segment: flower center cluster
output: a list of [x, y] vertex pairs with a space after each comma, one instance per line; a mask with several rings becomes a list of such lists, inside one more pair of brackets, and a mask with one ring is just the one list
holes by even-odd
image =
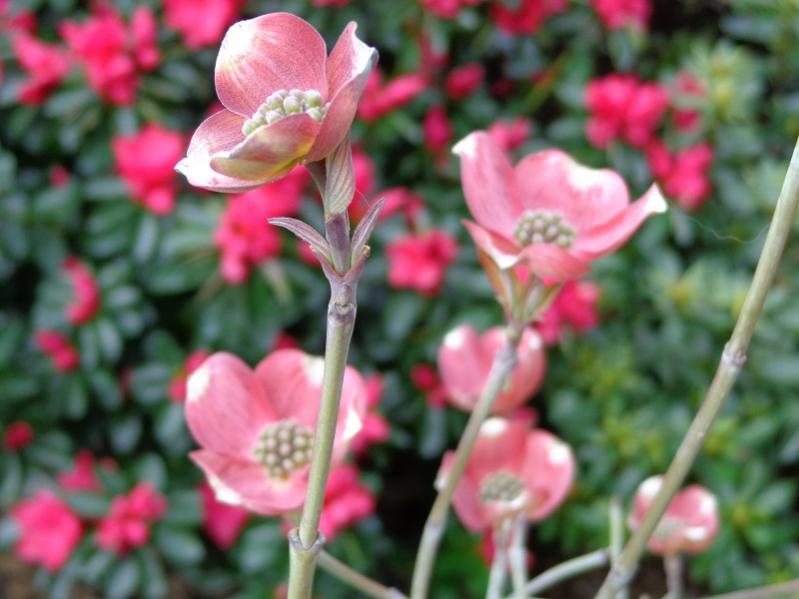
[[286, 478], [294, 471], [310, 463], [313, 441], [313, 434], [309, 429], [292, 420], [285, 420], [268, 425], [261, 434], [259, 444], [254, 451], [256, 457], [266, 468], [271, 477], [280, 478]]
[[304, 90], [294, 89], [288, 91], [281, 89], [271, 94], [259, 107], [250, 119], [246, 120], [242, 128], [242, 134], [248, 135], [263, 125], [271, 124], [291, 114], [305, 113], [317, 121], [321, 121], [328, 109], [330, 102], [322, 104], [322, 96], [317, 90]]
[[522, 495], [525, 489], [523, 481], [515, 475], [505, 471], [501, 471], [487, 477], [480, 485], [480, 499], [482, 503], [502, 502], [511, 503]]
[[571, 246], [575, 236], [575, 230], [565, 222], [561, 214], [556, 212], [540, 211], [527, 211], [522, 216], [516, 226], [514, 234], [516, 240], [523, 246], [539, 243], [552, 244], [565, 249]]

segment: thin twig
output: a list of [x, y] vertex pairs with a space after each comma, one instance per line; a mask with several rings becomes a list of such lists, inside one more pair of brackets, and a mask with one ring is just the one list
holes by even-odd
[[522, 514], [514, 519], [509, 555], [514, 593], [514, 599], [528, 599], [529, 596], [526, 590], [527, 576], [527, 556], [526, 545], [528, 526], [528, 522], [526, 518], [526, 514]]
[[[603, 548], [584, 555], [563, 562], [543, 572], [528, 582], [526, 586], [526, 591], [529, 596], [534, 596], [566, 580], [594, 570], [606, 567], [609, 562], [609, 552], [607, 548]], [[510, 596], [504, 599], [515, 599]]]
[[745, 590], [718, 595], [708, 596], [703, 597], [702, 599], [796, 599], [799, 595], [799, 578], [798, 580]]
[[634, 574], [647, 542], [663, 515], [672, 498], [682, 484], [703, 445], [707, 435], [746, 359], [746, 353], [767, 294], [772, 283], [789, 234], [794, 222], [799, 196], [799, 139], [795, 148], [762, 252], [749, 290], [730, 339], [723, 352], [718, 368], [701, 406], [664, 477], [662, 485], [643, 521], [628, 541], [619, 559], [607, 576], [597, 595], [597, 599], [614, 599], [618, 590], [627, 584]]
[[667, 588], [668, 593], [666, 597], [669, 599], [682, 599], [684, 586], [683, 575], [683, 556], [679, 554], [664, 556], [664, 568], [666, 576]]
[[358, 590], [364, 594], [375, 599], [406, 599], [405, 595], [396, 589], [387, 587], [356, 571], [323, 550], [318, 557], [318, 565], [330, 574], [353, 588]]
[[[610, 550], [611, 564], [615, 565], [621, 553], [624, 542], [624, 518], [622, 505], [620, 499], [615, 496], [611, 498], [609, 511], [610, 537]], [[629, 594], [627, 586], [625, 586], [617, 592], [615, 599], [627, 599]]]
[[496, 526], [493, 532], [494, 554], [490, 571], [486, 595], [486, 599], [501, 599], [507, 576], [508, 560], [508, 550], [511, 522], [506, 519]]

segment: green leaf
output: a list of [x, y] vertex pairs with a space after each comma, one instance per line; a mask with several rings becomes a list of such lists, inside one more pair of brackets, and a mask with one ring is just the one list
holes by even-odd
[[120, 453], [125, 454], [132, 452], [136, 446], [140, 438], [142, 430], [142, 424], [141, 417], [136, 414], [130, 414], [126, 416], [116, 418], [111, 425], [110, 430], [110, 441], [113, 447]]
[[167, 514], [163, 517], [163, 522], [174, 525], [199, 527], [202, 522], [203, 518], [200, 496], [198, 492], [194, 490], [174, 491], [167, 496], [169, 508]]
[[110, 372], [103, 370], [95, 370], [88, 375], [89, 382], [93, 391], [95, 398], [100, 406], [109, 412], [116, 411], [122, 404], [123, 399], [121, 390], [118, 382]]
[[168, 478], [166, 467], [162, 458], [154, 453], [147, 453], [139, 459], [134, 469], [137, 480], [150, 482], [156, 488], [162, 491], [165, 489]]
[[141, 592], [144, 599], [161, 599], [167, 597], [168, 587], [165, 573], [160, 561], [153, 550], [148, 547], [144, 547], [138, 552], [141, 568], [143, 575], [143, 580]]
[[78, 513], [82, 517], [88, 519], [98, 519], [104, 516], [108, 513], [110, 502], [109, 498], [96, 493], [84, 492], [70, 492], [65, 494], [65, 498], [70, 507]]
[[202, 560], [205, 554], [203, 543], [193, 534], [185, 530], [176, 529], [162, 523], [156, 527], [154, 537], [156, 545], [167, 561], [176, 566], [191, 566]]
[[137, 561], [132, 558], [126, 558], [115, 565], [109, 575], [105, 587], [105, 596], [109, 599], [128, 599], [134, 596], [141, 581], [141, 573]]

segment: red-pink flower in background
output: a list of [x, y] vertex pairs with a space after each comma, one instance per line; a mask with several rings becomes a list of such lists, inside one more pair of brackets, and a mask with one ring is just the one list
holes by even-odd
[[251, 270], [263, 262], [278, 256], [282, 246], [282, 238], [278, 229], [267, 222], [269, 218], [281, 216], [295, 216], [299, 210], [303, 192], [309, 177], [307, 169], [298, 165], [284, 178], [244, 193], [230, 196], [224, 213], [214, 233], [214, 243], [221, 253], [220, 270], [225, 281], [233, 285], [241, 284], [249, 277]]
[[552, 149], [530, 154], [513, 167], [488, 133], [474, 132], [458, 143], [453, 150], [461, 159], [461, 178], [467, 204], [477, 223], [466, 221], [467, 228], [481, 251], [501, 269], [522, 265], [541, 279], [561, 282], [578, 277], [586, 272], [591, 261], [612, 253], [626, 242], [649, 216], [666, 210], [666, 204], [657, 186], [653, 185], [639, 201], [631, 203], [626, 185], [617, 173], [608, 169], [592, 169], [581, 165], [561, 151]]
[[95, 4], [93, 15], [82, 23], [66, 20], [60, 24], [59, 31], [69, 48], [83, 65], [90, 85], [106, 101], [120, 105], [128, 105], [134, 103], [140, 73], [150, 71], [157, 67], [160, 61], [160, 52], [157, 46], [157, 26], [154, 15], [149, 7], [142, 6], [135, 9], [128, 27], [114, 7], [104, 4]]
[[194, 49], [217, 44], [222, 38], [224, 31], [238, 16], [244, 2], [243, 0], [163, 0], [166, 26], [179, 32], [185, 45], [190, 48]]
[[25, 32], [21, 32], [11, 36], [11, 44], [16, 60], [29, 77], [21, 84], [18, 90], [18, 97], [21, 104], [38, 105], [47, 99], [68, 73], [70, 66], [70, 62], [64, 49], [54, 44], [48, 44]]
[[413, 289], [424, 295], [434, 296], [439, 293], [449, 266], [454, 260], [457, 254], [457, 244], [454, 238], [444, 230], [432, 229], [420, 234], [409, 234], [394, 240], [387, 245], [386, 252], [388, 263], [388, 281], [391, 286], [397, 288]]
[[368, 76], [377, 57], [377, 52], [357, 38], [355, 22], [348, 24], [328, 58], [325, 43], [320, 34], [304, 20], [288, 13], [273, 13], [236, 23], [225, 34], [216, 63], [215, 78], [217, 94], [225, 109], [205, 120], [194, 133], [186, 156], [176, 167], [193, 185], [214, 191], [242, 192], [286, 175], [297, 163], [322, 161], [349, 133]]
[[[714, 495], [700, 485], [690, 485], [675, 495], [648, 542], [649, 550], [658, 555], [696, 554], [702, 552], [712, 544], [719, 530], [718, 504]], [[650, 477], [641, 483], [635, 495], [628, 523], [632, 530], [638, 529], [662, 485], [663, 477], [658, 475]]]
[[199, 488], [202, 503], [203, 519], [203, 527], [205, 531], [218, 547], [225, 550], [232, 548], [238, 539], [241, 532], [250, 519], [250, 512], [240, 507], [228, 505], [218, 501], [213, 491], [207, 482], [202, 482]]
[[[253, 371], [237, 357], [226, 353], [214, 354], [190, 377], [185, 411], [189, 428], [201, 448], [189, 455], [204, 472], [219, 501], [266, 515], [284, 514], [300, 508], [304, 500], [313, 440], [319, 406], [324, 365], [322, 358], [313, 357], [296, 350], [287, 349], [272, 352]], [[366, 393], [361, 375], [349, 366], [345, 373], [334, 447], [334, 462], [342, 459], [351, 440], [361, 428], [366, 405]]]
[[[438, 352], [438, 369], [449, 400], [456, 407], [465, 411], [471, 411], [478, 401], [489, 375], [495, 355], [504, 343], [506, 337], [503, 327], [493, 327], [480, 334], [472, 326], [463, 324], [447, 333]], [[529, 328], [524, 331], [517, 349], [517, 363], [508, 381], [496, 399], [492, 412], [498, 414], [507, 414], [527, 401], [541, 387], [546, 369], [546, 356], [541, 338], [535, 330]]]
[[[531, 522], [541, 521], [558, 508], [565, 499], [572, 485], [575, 473], [575, 461], [571, 448], [549, 432], [538, 429], [530, 430], [526, 422], [493, 417], [484, 422], [462, 477], [453, 495], [453, 506], [464, 527], [478, 532], [494, 526], [506, 518], [523, 516]], [[452, 466], [455, 452], [449, 451], [444, 457], [435, 485], [442, 485]]]
[[[64, 490], [72, 492], [96, 492], [102, 490], [102, 485], [95, 472], [95, 468], [98, 462], [90, 451], [85, 449], [80, 451], [75, 455], [73, 469], [61, 472], [58, 476], [58, 480], [59, 484]], [[105, 458], [99, 461], [101, 466], [104, 470], [112, 470], [116, 467], [114, 462], [109, 458]]]
[[709, 178], [709, 170], [712, 165], [714, 156], [713, 148], [708, 143], [701, 143], [681, 149], [674, 153], [670, 152], [664, 143], [655, 140], [647, 147], [647, 157], [651, 172], [655, 178], [662, 182], [665, 194], [674, 200], [686, 210], [695, 211], [701, 207], [713, 191], [713, 185]]
[[640, 29], [647, 29], [652, 12], [651, 0], [592, 0], [592, 5], [603, 25], [609, 29], [621, 29], [629, 26]]
[[350, 217], [354, 222], [358, 222], [367, 211], [371, 202], [369, 200], [375, 188], [375, 167], [373, 162], [369, 156], [365, 153], [361, 147], [356, 145], [352, 149], [352, 157], [355, 185], [355, 189], [353, 197], [348, 207], [348, 212]]
[[18, 502], [10, 508], [10, 512], [20, 531], [20, 535], [15, 547], [15, 552], [20, 559], [28, 563], [42, 566], [50, 572], [57, 572], [65, 565], [81, 538], [83, 531], [79, 517], [73, 512], [65, 502], [48, 491], [40, 488], [33, 497]]
[[83, 324], [91, 320], [100, 309], [100, 292], [99, 287], [93, 275], [86, 265], [73, 256], [69, 256], [62, 264], [62, 269], [65, 275], [69, 279], [74, 297], [66, 307], [66, 318], [73, 326]]
[[520, 35], [536, 33], [547, 19], [551, 16], [567, 9], [567, 0], [520, 0], [517, 7], [512, 8], [501, 2], [492, 2], [489, 13], [491, 18], [500, 30], [509, 35]]
[[331, 7], [338, 8], [343, 7], [349, 4], [350, 0], [312, 0], [312, 5], [319, 7]]
[[419, 0], [423, 8], [436, 16], [448, 19], [456, 17], [464, 6], [476, 6], [483, 0]]
[[467, 97], [476, 91], [480, 86], [484, 78], [484, 70], [481, 64], [477, 63], [468, 63], [455, 68], [450, 72], [445, 81], [444, 88], [448, 97], [453, 100], [458, 100]]
[[34, 433], [33, 429], [28, 422], [22, 421], [16, 421], [9, 424], [4, 431], [3, 442], [5, 449], [11, 452], [16, 452], [28, 446], [34, 440]]
[[447, 402], [447, 391], [442, 383], [437, 370], [434, 366], [427, 364], [417, 364], [411, 370], [410, 375], [411, 381], [416, 388], [425, 393], [425, 398], [429, 406], [433, 408], [441, 408], [445, 406]]
[[599, 316], [597, 305], [601, 292], [599, 286], [595, 283], [577, 280], [565, 283], [553, 302], [542, 314], [536, 326], [544, 342], [549, 345], [556, 343], [563, 335], [566, 328], [575, 333], [584, 333], [597, 327], [599, 323]]
[[96, 542], [102, 549], [113, 552], [119, 555], [125, 555], [131, 550], [146, 544], [150, 537], [151, 526], [161, 518], [167, 511], [167, 500], [148, 483], [138, 483], [128, 494], [115, 497], [111, 504], [109, 512], [100, 522], [97, 529]]
[[380, 69], [374, 69], [369, 76], [358, 110], [359, 117], [366, 122], [372, 122], [393, 111], [405, 106], [418, 96], [429, 87], [427, 77], [421, 73], [409, 73], [396, 76], [384, 84]]
[[358, 469], [353, 464], [341, 464], [331, 470], [325, 492], [324, 504], [319, 525], [320, 532], [325, 536], [326, 540], [331, 540], [341, 531], [350, 527], [373, 514], [376, 507], [376, 501], [372, 492], [360, 482]]
[[164, 215], [172, 212], [176, 200], [177, 188], [174, 166], [175, 162], [182, 156], [185, 146], [185, 140], [181, 133], [166, 129], [155, 123], [145, 125], [137, 134], [115, 137], [112, 141], [112, 148], [115, 158], [117, 171], [124, 180], [129, 193], [134, 200], [155, 214]]
[[689, 133], [695, 131], [701, 123], [702, 113], [696, 109], [682, 106], [686, 104], [695, 104], [706, 96], [705, 86], [690, 72], [685, 71], [677, 74], [672, 91], [673, 100], [676, 105], [673, 115], [675, 127], [680, 131]]
[[431, 106], [428, 110], [422, 124], [425, 145], [430, 152], [434, 154], [438, 154], [445, 150], [451, 142], [453, 135], [453, 131], [447, 115], [446, 109], [442, 106]]
[[351, 446], [353, 453], [357, 455], [362, 454], [372, 445], [384, 442], [390, 435], [390, 424], [382, 414], [376, 409], [380, 403], [384, 390], [384, 386], [382, 378], [378, 373], [364, 380], [366, 395], [367, 412], [364, 417], [362, 429], [352, 441]]
[[515, 149], [522, 145], [529, 137], [532, 131], [532, 122], [525, 117], [518, 117], [513, 119], [496, 121], [489, 127], [487, 131], [499, 148], [507, 152]]
[[71, 344], [66, 336], [54, 330], [50, 330], [42, 329], [35, 332], [34, 335], [35, 340], [41, 351], [48, 355], [52, 362], [55, 369], [60, 372], [68, 372], [74, 370], [79, 365], [80, 359], [77, 349]]
[[176, 403], [183, 403], [186, 398], [186, 387], [189, 376], [200, 367], [200, 365], [212, 354], [208, 350], [200, 349], [190, 353], [186, 358], [170, 381], [168, 388], [168, 395], [171, 400]]

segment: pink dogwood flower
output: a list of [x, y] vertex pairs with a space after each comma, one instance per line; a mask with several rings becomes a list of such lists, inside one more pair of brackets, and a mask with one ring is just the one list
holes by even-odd
[[599, 286], [594, 283], [578, 280], [565, 283], [553, 302], [542, 314], [536, 326], [543, 340], [547, 345], [551, 345], [560, 340], [567, 328], [576, 333], [583, 333], [593, 329], [599, 324], [599, 316], [597, 305], [601, 292]]
[[644, 30], [648, 27], [648, 23], [652, 13], [652, 7], [651, 0], [592, 0], [593, 7], [603, 25], [609, 29], [622, 29], [628, 26]]
[[75, 257], [71, 256], [62, 263], [62, 270], [71, 283], [73, 298], [66, 308], [66, 319], [73, 325], [81, 325], [91, 320], [100, 309], [100, 290], [95, 278], [89, 269]]
[[[475, 406], [489, 376], [494, 357], [506, 339], [503, 327], [492, 327], [480, 335], [472, 326], [463, 324], [447, 333], [438, 352], [438, 369], [449, 400], [455, 407], [470, 412]], [[541, 387], [546, 369], [546, 356], [540, 336], [532, 329], [528, 328], [523, 333], [517, 351], [518, 362], [505, 386], [496, 399], [492, 412], [498, 414], [507, 414], [526, 402]]]
[[73, 512], [65, 502], [48, 491], [40, 489], [33, 497], [20, 501], [11, 507], [10, 513], [20, 530], [20, 536], [15, 546], [15, 552], [21, 560], [28, 563], [42, 566], [50, 572], [57, 572], [64, 566], [82, 537], [83, 531], [79, 517]]
[[96, 539], [98, 546], [107, 551], [111, 551], [119, 555], [125, 555], [130, 551], [149, 542], [151, 526], [165, 514], [167, 509], [167, 500], [148, 483], [139, 483], [126, 495], [118, 496], [113, 499], [109, 513], [99, 522]]
[[66, 336], [55, 330], [43, 330], [35, 331], [34, 336], [36, 342], [39, 347], [51, 360], [55, 369], [60, 372], [68, 372], [77, 368], [80, 362], [80, 357], [77, 350], [70, 342]]
[[158, 124], [152, 123], [144, 126], [137, 134], [115, 137], [112, 141], [112, 148], [116, 163], [117, 170], [125, 182], [128, 192], [133, 199], [154, 214], [163, 215], [171, 213], [174, 208], [177, 194], [177, 188], [174, 171], [174, 163], [182, 156], [185, 146], [184, 136], [180, 133], [166, 129]]
[[235, 23], [224, 36], [217, 60], [215, 74], [217, 95], [225, 108], [204, 121], [194, 133], [186, 156], [176, 167], [193, 185], [214, 191], [242, 192], [286, 175], [297, 163], [321, 161], [346, 137], [353, 121], [366, 80], [377, 56], [377, 52], [357, 38], [355, 22], [348, 24], [328, 58], [322, 36], [306, 21], [288, 13], [274, 13]]
[[29, 423], [21, 420], [10, 423], [6, 428], [3, 435], [3, 445], [8, 452], [16, 452], [28, 446], [33, 440], [35, 435], [33, 429]]
[[[495, 526], [505, 519], [523, 516], [529, 521], [537, 522], [546, 518], [562, 504], [571, 488], [575, 473], [575, 461], [571, 448], [551, 433], [538, 429], [530, 430], [526, 422], [493, 417], [484, 422], [464, 473], [453, 495], [453, 506], [463, 526], [477, 533]], [[455, 453], [451, 451], [445, 454], [436, 484], [442, 486], [451, 468]]]
[[[651, 552], [662, 556], [684, 554], [694, 554], [701, 553], [711, 545], [719, 530], [718, 504], [714, 495], [700, 485], [690, 485], [675, 495], [647, 544]], [[640, 525], [662, 485], [663, 476], [651, 476], [641, 483], [634, 498], [633, 505], [628, 524], [633, 531]]]
[[[288, 348], [271, 353], [253, 371], [237, 357], [226, 353], [213, 354], [190, 376], [185, 410], [189, 429], [201, 448], [189, 456], [204, 472], [219, 501], [266, 515], [286, 514], [299, 508], [304, 500], [319, 404], [324, 366], [323, 360]], [[349, 366], [345, 373], [334, 447], [334, 462], [342, 459], [351, 440], [361, 428], [366, 405], [366, 394], [362, 377]]]
[[250, 520], [250, 512], [240, 507], [228, 505], [218, 501], [212, 488], [204, 481], [199, 488], [202, 503], [203, 521], [203, 528], [208, 535], [219, 548], [227, 550], [233, 547], [238, 539], [242, 530]]
[[[166, 26], [179, 32], [186, 47], [196, 49], [217, 44], [221, 39], [226, 28], [236, 19], [243, 4], [243, 0], [163, 0]], [[202, 14], [202, 18], [197, 17]]]
[[376, 500], [373, 493], [360, 482], [358, 468], [351, 464], [341, 464], [331, 470], [325, 493], [324, 503], [319, 526], [320, 532], [325, 536], [326, 540], [332, 540], [342, 531], [356, 524], [374, 513], [376, 506]]
[[187, 381], [191, 374], [199, 368], [202, 364], [211, 354], [208, 350], [200, 349], [190, 353], [186, 358], [170, 381], [168, 388], [168, 395], [171, 400], [176, 403], [183, 403], [186, 398], [186, 393]]
[[393, 240], [386, 249], [386, 255], [388, 262], [388, 283], [393, 287], [401, 289], [413, 289], [426, 296], [434, 296], [439, 293], [448, 267], [454, 260], [457, 254], [457, 244], [454, 238], [443, 230], [433, 229], [418, 235], [412, 234]]
[[530, 154], [513, 167], [491, 137], [486, 132], [474, 132], [458, 143], [453, 150], [461, 159], [461, 178], [467, 204], [476, 222], [465, 223], [477, 246], [502, 270], [522, 264], [533, 274], [545, 280], [561, 282], [579, 277], [588, 270], [590, 262], [611, 253], [623, 245], [649, 216], [666, 210], [666, 203], [655, 184], [638, 201], [631, 203], [626, 185], [617, 173], [608, 169], [592, 169], [579, 164], [562, 151], [552, 149]]

